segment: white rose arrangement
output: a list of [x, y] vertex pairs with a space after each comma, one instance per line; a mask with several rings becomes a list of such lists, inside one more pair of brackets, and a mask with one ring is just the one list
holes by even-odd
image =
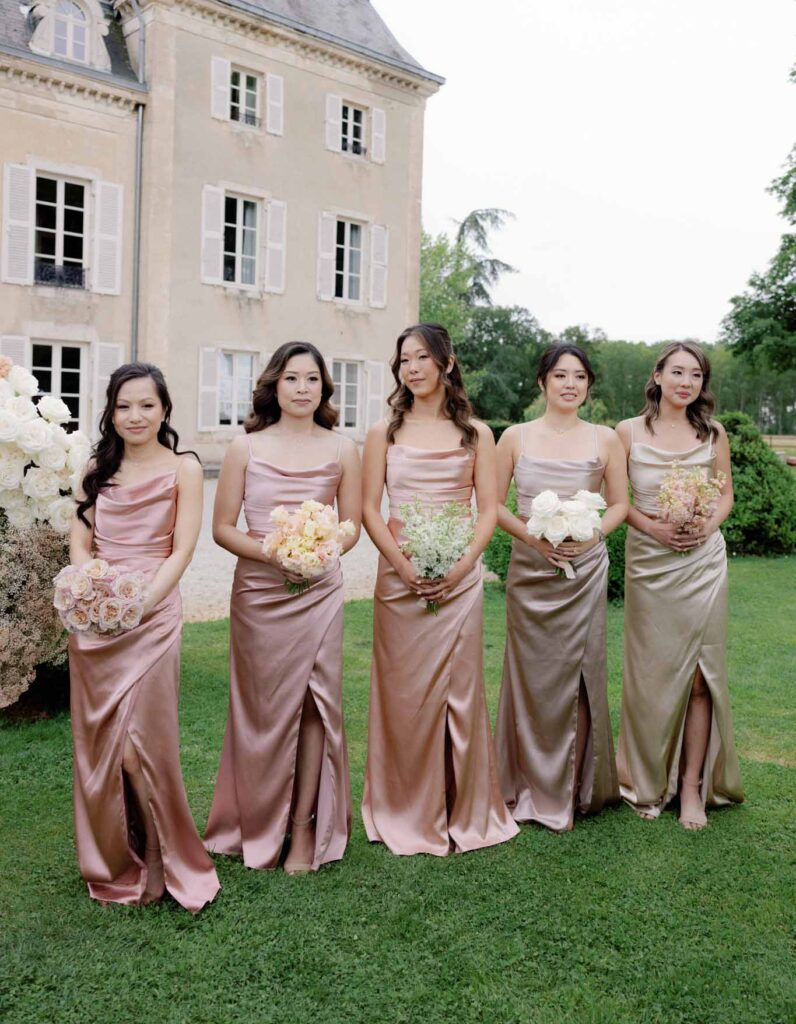
[[70, 417], [70, 409], [61, 399], [51, 395], [44, 395], [35, 403], [33, 399], [39, 391], [38, 380], [25, 369], [0, 356], [0, 506], [9, 525], [17, 529], [29, 529], [36, 523], [47, 523], [60, 534], [68, 534], [76, 505], [72, 496], [80, 484], [91, 449], [89, 438], [79, 431], [68, 433], [62, 426]]
[[[531, 501], [531, 514], [525, 527], [530, 536], [547, 540], [556, 549], [567, 537], [577, 542], [585, 542], [592, 539], [595, 530], [599, 530], [601, 521], [601, 513], [606, 507], [606, 502], [600, 494], [580, 489], [571, 499], [563, 500], [552, 490], [544, 490]], [[567, 578], [575, 579], [574, 568], [567, 562], [562, 572]]]

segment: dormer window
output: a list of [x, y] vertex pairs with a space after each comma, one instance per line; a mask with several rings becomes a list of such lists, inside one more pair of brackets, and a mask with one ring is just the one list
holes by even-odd
[[54, 23], [53, 51], [54, 55], [83, 63], [87, 62], [87, 30], [86, 17], [82, 9], [72, 0], [58, 0], [55, 10]]

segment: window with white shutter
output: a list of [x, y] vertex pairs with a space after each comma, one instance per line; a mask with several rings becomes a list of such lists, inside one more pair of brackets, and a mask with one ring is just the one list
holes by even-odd
[[53, 395], [61, 399], [70, 409], [70, 418], [62, 424], [65, 430], [86, 430], [88, 423], [88, 358], [89, 350], [87, 345], [72, 342], [42, 341], [34, 339], [31, 346], [31, 371], [37, 379], [41, 395]]
[[124, 362], [124, 350], [122, 345], [107, 343], [99, 343], [93, 346], [92, 353], [93, 362], [92, 415], [95, 437], [99, 432], [99, 422], [105, 407], [107, 389], [111, 374]]
[[33, 240], [34, 218], [35, 180], [33, 169], [25, 165], [6, 163], [4, 168], [3, 205], [2, 281], [29, 286], [33, 281]]
[[117, 295], [121, 293], [122, 247], [123, 185], [98, 180], [95, 190], [94, 245], [93, 290], [98, 293]]
[[326, 148], [333, 151], [341, 151], [342, 113], [342, 97], [332, 94], [326, 94], [326, 110], [325, 133]]
[[207, 347], [200, 350], [199, 366], [198, 425], [200, 432], [241, 426], [251, 408], [252, 393], [260, 363], [259, 352]]
[[367, 381], [367, 429], [371, 427], [384, 417], [386, 411], [385, 378], [387, 367], [382, 362], [368, 361], [366, 365]]
[[387, 303], [387, 271], [389, 234], [386, 226], [373, 224], [370, 230], [370, 306], [376, 308], [384, 308]]
[[364, 226], [356, 222], [337, 218], [335, 228], [335, 278], [334, 297], [351, 302], [362, 302], [363, 246]]
[[211, 62], [211, 116], [216, 119], [228, 120], [230, 116], [230, 97], [231, 65], [230, 61], [220, 57], [212, 57]]
[[366, 146], [366, 110], [343, 99], [341, 106], [341, 125], [340, 148], [343, 152], [355, 156], [364, 156], [367, 151]]
[[265, 291], [282, 294], [285, 290], [286, 264], [286, 219], [287, 203], [273, 199], [268, 202], [267, 213], [267, 232], [265, 274]]
[[223, 280], [223, 242], [222, 238], [224, 205], [224, 191], [217, 186], [205, 185], [202, 194], [202, 234], [201, 257], [201, 280], [206, 283], [221, 284]]
[[384, 110], [379, 108], [373, 108], [371, 112], [371, 131], [370, 154], [371, 160], [376, 163], [384, 163], [386, 158], [386, 116]]
[[340, 414], [340, 425], [345, 428], [356, 429], [361, 426], [361, 416], [360, 412], [362, 383], [362, 366], [360, 362], [355, 361], [332, 359], [332, 376], [335, 389], [331, 401], [338, 407]]
[[335, 243], [337, 219], [333, 214], [324, 212], [320, 215], [319, 224], [318, 258], [317, 275], [317, 293], [319, 298], [325, 301], [331, 301], [335, 295]]
[[282, 76], [268, 73], [266, 77], [266, 130], [271, 134], [283, 136], [284, 128], [284, 81]]
[[215, 429], [218, 425], [218, 389], [219, 367], [219, 354], [217, 349], [208, 347], [200, 349], [199, 358], [198, 429], [204, 431]]
[[258, 127], [260, 123], [259, 108], [260, 79], [257, 74], [238, 68], [232, 68], [230, 72], [229, 107], [228, 115], [230, 120], [254, 127]]

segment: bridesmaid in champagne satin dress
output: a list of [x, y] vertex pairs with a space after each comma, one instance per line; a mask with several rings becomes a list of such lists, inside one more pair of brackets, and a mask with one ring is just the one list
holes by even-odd
[[179, 761], [178, 696], [182, 615], [178, 581], [190, 561], [201, 525], [202, 468], [191, 455], [177, 456], [177, 434], [168, 426], [171, 404], [161, 372], [148, 364], [123, 365], [111, 376], [94, 459], [86, 475], [70, 544], [71, 563], [80, 565], [93, 556], [144, 573], [149, 581], [144, 617], [138, 627], [115, 636], [82, 633], [70, 635], [69, 649], [72, 727], [74, 744], [73, 789], [78, 860], [92, 898], [136, 906], [160, 899], [165, 888], [184, 908], [197, 913], [220, 889], [215, 870], [202, 845], [186, 799]]
[[[293, 342], [278, 348], [256, 385], [246, 435], [233, 440], [221, 470], [214, 517], [215, 541], [238, 556], [230, 607], [230, 702], [218, 778], [204, 842], [211, 852], [240, 856], [248, 868], [271, 869], [278, 865], [288, 834], [291, 846], [283, 867], [291, 875], [311, 871], [343, 857], [351, 829], [350, 783], [342, 704], [343, 586], [339, 562], [299, 594], [290, 593], [285, 582], [298, 580], [262, 554], [262, 538], [275, 528], [269, 514], [281, 504], [291, 511], [310, 499], [338, 507], [340, 519], [352, 519], [357, 531], [343, 544], [346, 551], [357, 541], [360, 527], [360, 477], [358, 452], [351, 440], [331, 431], [338, 417], [330, 402], [334, 387], [319, 351], [309, 343]], [[245, 533], [236, 526], [242, 504], [248, 529]]]
[[[546, 399], [545, 413], [539, 419], [507, 429], [498, 446], [498, 489], [504, 500], [513, 476], [516, 486], [518, 516], [513, 515], [504, 504], [499, 506], [498, 523], [514, 537], [506, 591], [507, 631], [503, 675], [495, 739], [502, 793], [513, 816], [519, 822], [537, 822], [554, 831], [572, 830], [575, 812], [594, 813], [619, 799], [607, 692], [606, 625], [608, 557], [603, 538], [624, 520], [627, 513], [627, 477], [623, 447], [612, 429], [587, 424], [577, 417], [595, 376], [584, 352], [576, 346], [562, 343], [542, 353], [537, 381]], [[528, 534], [526, 526], [534, 496], [551, 489], [563, 500], [582, 490], [600, 493], [604, 486], [607, 508], [593, 540], [580, 543], [565, 541], [556, 548]], [[576, 576], [569, 580], [557, 572], [568, 561]]]
[[[381, 553], [374, 602], [374, 631], [367, 763], [362, 811], [368, 839], [382, 842], [395, 854], [429, 853], [440, 857], [506, 842], [518, 832], [500, 795], [484, 689], [482, 655], [483, 589], [479, 558], [495, 526], [494, 442], [488, 427], [473, 420], [447, 332], [437, 325], [420, 324], [401, 333], [392, 365], [397, 387], [390, 398], [393, 416], [369, 431], [365, 451], [363, 510], [367, 530]], [[476, 535], [471, 548], [441, 581], [421, 581], [399, 546], [403, 539], [399, 506], [417, 496], [428, 505], [457, 502], [469, 507], [474, 490], [479, 508]], [[388, 524], [381, 516], [381, 503], [386, 481], [390, 510]], [[424, 610], [427, 599], [442, 602], [437, 617]]]
[[[709, 390], [710, 366], [702, 350], [693, 343], [673, 343], [661, 354], [646, 389], [647, 406], [641, 417], [623, 422], [616, 428], [627, 450], [633, 498], [626, 544], [624, 681], [617, 763], [622, 797], [643, 817], [655, 819], [669, 802], [679, 795], [681, 825], [692, 831], [706, 826], [705, 806], [718, 807], [744, 800], [734, 741], [726, 665], [727, 571], [725, 541], [718, 528], [731, 511], [733, 500], [729, 447], [723, 427], [711, 419], [714, 403]], [[720, 470], [726, 478], [715, 513], [702, 531], [692, 535], [680, 533], [660, 519], [656, 500], [660, 485], [675, 461], [713, 476]]]

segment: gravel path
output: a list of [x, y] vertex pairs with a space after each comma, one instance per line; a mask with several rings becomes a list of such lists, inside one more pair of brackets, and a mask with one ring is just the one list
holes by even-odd
[[[200, 621], [223, 618], [228, 615], [229, 599], [236, 560], [235, 556], [216, 545], [212, 538], [212, 512], [217, 483], [217, 479], [207, 479], [204, 483], [204, 514], [202, 528], [193, 561], [182, 579], [181, 588], [185, 621]], [[346, 600], [372, 597], [376, 575], [378, 552], [363, 529], [358, 545], [343, 558], [344, 588]]]

